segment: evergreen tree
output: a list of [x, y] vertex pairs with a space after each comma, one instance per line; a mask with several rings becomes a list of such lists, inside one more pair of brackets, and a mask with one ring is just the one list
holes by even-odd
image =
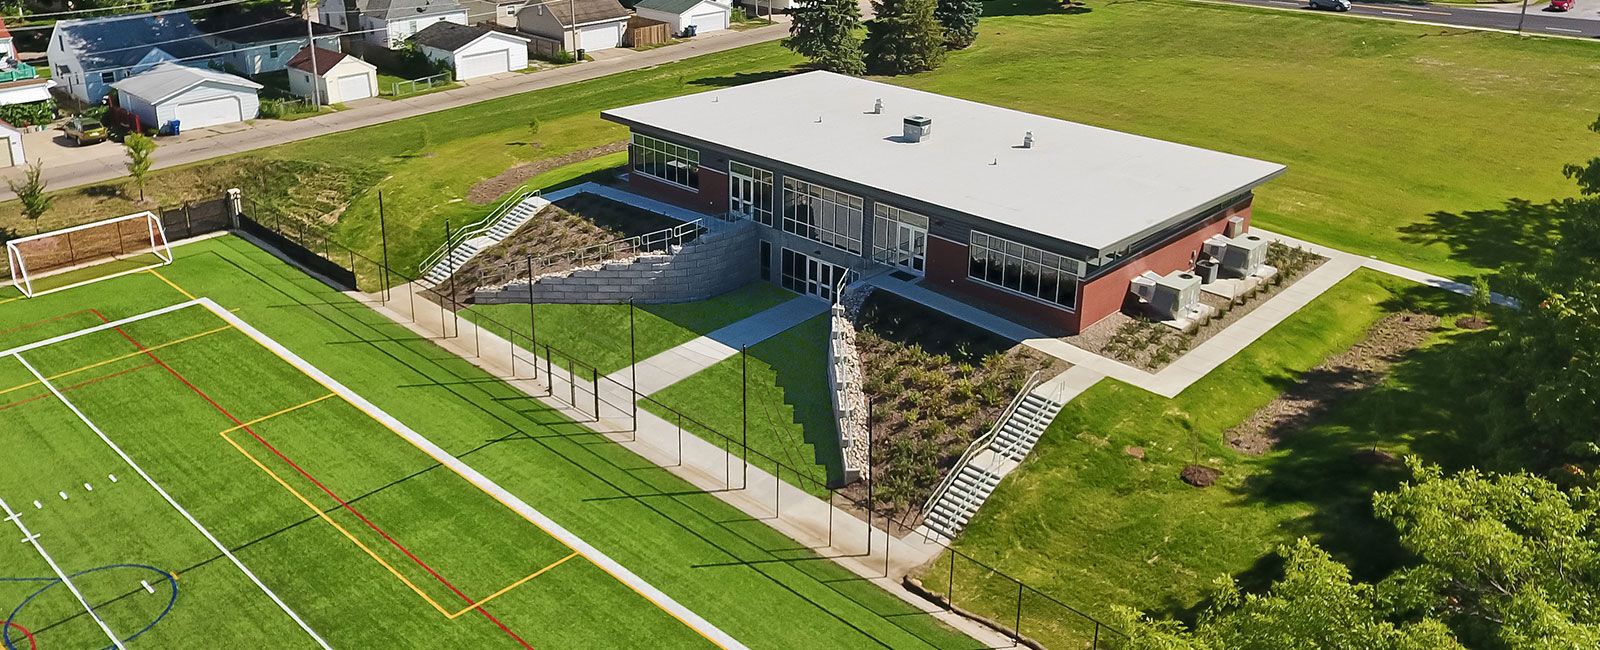
[[937, 0], [874, 0], [875, 18], [869, 22], [865, 44], [867, 66], [870, 71], [880, 74], [907, 74], [935, 69], [943, 63], [945, 52], [944, 29], [934, 15]]
[[978, 21], [982, 11], [982, 0], [938, 0], [935, 14], [945, 33], [945, 46], [950, 49], [963, 49], [969, 46], [976, 40]]
[[793, 9], [790, 37], [784, 40], [784, 46], [809, 59], [816, 68], [843, 74], [860, 75], [865, 73], [861, 46], [862, 40], [858, 29], [861, 22], [859, 6], [855, 0], [815, 0], [807, 5]]

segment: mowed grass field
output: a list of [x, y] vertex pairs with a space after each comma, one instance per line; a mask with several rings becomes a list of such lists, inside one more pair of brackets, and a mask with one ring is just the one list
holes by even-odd
[[[335, 647], [706, 647], [708, 640], [383, 424], [380, 420], [212, 314], [192, 307], [21, 354], [314, 630]], [[0, 350], [206, 295], [727, 633], [751, 647], [972, 647], [974, 643], [731, 508], [591, 433], [236, 237], [224, 237], [179, 247], [174, 265], [33, 299], [0, 296]], [[266, 644], [276, 647], [316, 647], [308, 634], [12, 356], [0, 360], [0, 448], [15, 466], [0, 474], [0, 497], [17, 510], [52, 556], [78, 584], [112, 630], [161, 646]], [[30, 546], [0, 548], [0, 608], [8, 612], [45, 647], [105, 646], [108, 640]]]

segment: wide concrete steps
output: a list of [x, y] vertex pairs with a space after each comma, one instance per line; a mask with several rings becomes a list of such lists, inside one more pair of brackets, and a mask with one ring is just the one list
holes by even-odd
[[529, 196], [507, 210], [493, 225], [481, 234], [457, 246], [424, 274], [422, 279], [428, 286], [439, 286], [480, 253], [504, 241], [545, 208], [550, 205], [550, 201], [538, 196]]
[[966, 525], [998, 485], [1001, 478], [985, 469], [970, 464], [960, 468], [955, 481], [924, 519], [924, 525], [952, 540]]
[[1044, 396], [1036, 390], [1024, 396], [1010, 415], [1001, 425], [987, 448], [956, 469], [956, 476], [923, 519], [924, 526], [948, 539], [954, 539], [964, 528], [995, 489], [1008, 469], [1026, 458], [1064, 405]]
[[1002, 426], [989, 448], [997, 454], [1012, 461], [1021, 462], [1032, 450], [1046, 429], [1060, 411], [1063, 406], [1031, 392], [1025, 397], [1011, 417]]

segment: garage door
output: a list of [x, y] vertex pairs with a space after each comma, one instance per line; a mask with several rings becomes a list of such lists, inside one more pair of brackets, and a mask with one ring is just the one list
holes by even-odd
[[238, 98], [230, 96], [179, 104], [175, 110], [176, 119], [181, 122], [181, 128], [185, 131], [208, 126], [238, 122], [243, 120], [241, 103]]
[[690, 20], [690, 24], [695, 26], [697, 33], [704, 33], [719, 30], [726, 29], [727, 25], [727, 14], [723, 12], [714, 12], [691, 16]]
[[347, 102], [368, 98], [372, 96], [371, 86], [368, 75], [364, 74], [345, 75], [337, 79], [336, 85], [340, 101]]
[[0, 167], [10, 167], [16, 164], [12, 156], [12, 152], [11, 141], [9, 137], [0, 137]]
[[505, 50], [494, 51], [465, 55], [459, 58], [456, 73], [457, 79], [470, 79], [509, 71], [509, 53]]
[[585, 28], [580, 32], [580, 47], [586, 51], [591, 52], [614, 48], [619, 45], [620, 37], [619, 28], [615, 23], [601, 26]]

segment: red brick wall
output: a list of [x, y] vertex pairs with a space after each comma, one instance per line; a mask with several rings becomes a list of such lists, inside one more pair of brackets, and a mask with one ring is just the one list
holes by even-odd
[[968, 296], [1012, 311], [1031, 320], [1031, 326], [1059, 329], [1071, 335], [1120, 310], [1128, 296], [1131, 279], [1147, 271], [1163, 274], [1191, 268], [1194, 255], [1198, 253], [1204, 240], [1225, 230], [1228, 218], [1242, 215], [1248, 228], [1251, 216], [1251, 204], [1249, 199], [1231, 209], [1220, 212], [1186, 233], [1171, 239], [1160, 246], [1121, 261], [1110, 271], [1080, 286], [1078, 300], [1079, 309], [1075, 312], [968, 279], [967, 270], [969, 258], [967, 245], [929, 236], [925, 281], [932, 286]]
[[1114, 269], [1081, 285], [1079, 300], [1080, 310], [1079, 328], [1085, 328], [1120, 310], [1129, 298], [1129, 286], [1133, 278], [1149, 270], [1162, 275], [1175, 271], [1190, 269], [1204, 241], [1214, 235], [1224, 232], [1228, 219], [1234, 216], [1242, 216], [1249, 227], [1251, 215], [1251, 199], [1247, 200], [1208, 219], [1194, 229], [1160, 246], [1120, 261]]
[[728, 178], [726, 174], [710, 168], [701, 167], [699, 171], [699, 193], [636, 171], [629, 173], [629, 188], [633, 192], [686, 208], [709, 214], [720, 214], [727, 211], [728, 201]]

